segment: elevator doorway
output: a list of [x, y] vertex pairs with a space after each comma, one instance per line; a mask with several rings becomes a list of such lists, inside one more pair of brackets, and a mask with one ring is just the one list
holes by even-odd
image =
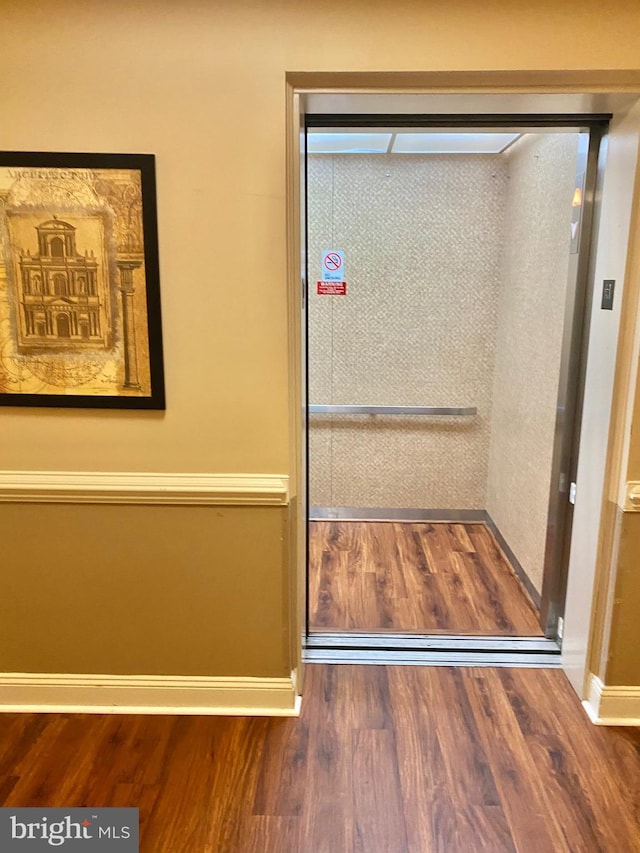
[[581, 360], [591, 215], [599, 139], [606, 120], [514, 122], [506, 118], [480, 124], [469, 117], [456, 117], [455, 124], [415, 118], [321, 116], [309, 120], [306, 140], [309, 553], [308, 570], [308, 631], [312, 642], [326, 633], [348, 638], [379, 633], [382, 643], [400, 642], [403, 636], [507, 637], [517, 642], [545, 637], [554, 642], [561, 633], [576, 435], [580, 411]]

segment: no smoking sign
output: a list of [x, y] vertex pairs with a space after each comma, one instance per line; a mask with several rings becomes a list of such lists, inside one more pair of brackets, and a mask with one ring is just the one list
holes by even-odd
[[344, 261], [344, 251], [328, 250], [322, 252], [322, 281], [328, 281], [341, 282], [345, 280]]

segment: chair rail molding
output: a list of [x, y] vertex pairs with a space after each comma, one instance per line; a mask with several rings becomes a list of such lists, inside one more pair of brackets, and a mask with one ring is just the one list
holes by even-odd
[[100, 504], [187, 505], [266, 506], [286, 506], [289, 501], [289, 477], [284, 475], [196, 473], [130, 472], [16, 471], [2, 470], [0, 474], [0, 503], [55, 503]]
[[623, 510], [629, 512], [640, 512], [640, 481], [630, 481], [625, 484], [624, 495]]

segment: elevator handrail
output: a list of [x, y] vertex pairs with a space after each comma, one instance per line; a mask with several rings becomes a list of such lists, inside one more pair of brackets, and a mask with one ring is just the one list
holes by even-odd
[[413, 416], [417, 415], [430, 416], [472, 416], [477, 414], [477, 407], [452, 407], [430, 406], [403, 406], [369, 405], [319, 404], [310, 404], [308, 408], [309, 414], [356, 414]]

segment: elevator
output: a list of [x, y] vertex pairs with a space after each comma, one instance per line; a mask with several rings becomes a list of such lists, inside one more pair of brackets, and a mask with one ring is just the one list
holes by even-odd
[[589, 268], [598, 159], [609, 116], [351, 116], [322, 114], [307, 117], [305, 146], [308, 537], [307, 646], [356, 653], [445, 648], [457, 655], [484, 648], [496, 660], [504, 650], [522, 653], [531, 664], [559, 661], [578, 447], [590, 293]]

